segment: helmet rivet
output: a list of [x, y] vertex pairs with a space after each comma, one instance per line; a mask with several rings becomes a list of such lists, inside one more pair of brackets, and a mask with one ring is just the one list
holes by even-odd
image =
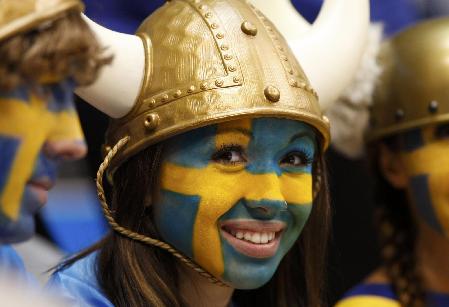
[[221, 79], [215, 81], [215, 85], [218, 87], [222, 87], [224, 83], [223, 80], [219, 80]]
[[224, 44], [222, 45], [221, 45], [220, 49], [221, 47], [221, 50], [225, 51], [229, 49], [229, 46]]
[[201, 90], [206, 90], [208, 86], [209, 85], [205, 82], [201, 84], [200, 87]]
[[182, 95], [182, 91], [181, 90], [177, 90], [174, 94], [173, 96], [176, 98], [178, 98]]
[[397, 109], [395, 113], [395, 117], [396, 121], [399, 121], [403, 119], [405, 115], [405, 113], [403, 109]]
[[438, 111], [438, 107], [439, 107], [438, 101], [434, 100], [430, 102], [429, 105], [428, 109], [430, 113], [434, 114], [435, 113]]
[[212, 29], [217, 29], [219, 27], [218, 24], [214, 23], [212, 23], [211, 26]]
[[235, 72], [236, 71], [236, 67], [234, 66], [228, 66], [228, 70], [231, 72]]
[[224, 38], [224, 34], [220, 32], [216, 34], [216, 38], [219, 39], [223, 39]]
[[159, 124], [160, 118], [158, 114], [156, 113], [149, 113], [145, 118], [144, 124], [146, 128], [148, 131], [152, 131], [156, 129], [156, 128]]
[[278, 102], [280, 99], [280, 92], [276, 87], [269, 85], [271, 86], [267, 86], [264, 91], [264, 94], [267, 99], [272, 102]]
[[240, 82], [240, 78], [238, 77], [234, 77], [233, 80], [234, 83], [239, 83]]
[[213, 16], [211, 12], [207, 12], [205, 15], [205, 18], [211, 18]]
[[195, 87], [196, 86], [192, 85], [188, 88], [187, 92], [189, 93], [193, 93], [195, 91]]
[[246, 34], [252, 36], [256, 36], [257, 32], [257, 28], [250, 22], [248, 21], [244, 21], [241, 26], [241, 30]]
[[152, 108], [156, 105], [156, 100], [153, 98], [149, 101], [148, 105], [151, 109]]
[[168, 94], [164, 94], [161, 99], [162, 102], [164, 102], [168, 101], [169, 98]]

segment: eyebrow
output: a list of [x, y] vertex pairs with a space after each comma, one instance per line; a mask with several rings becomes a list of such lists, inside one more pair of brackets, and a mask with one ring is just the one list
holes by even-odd
[[234, 128], [228, 127], [230, 128], [223, 128], [219, 130], [218, 134], [223, 133], [232, 132], [236, 132], [244, 135], [250, 137], [248, 138], [252, 138], [253, 135], [252, 134], [248, 129], [242, 128]]
[[292, 143], [298, 139], [300, 139], [306, 137], [310, 138], [312, 141], [316, 143], [316, 139], [315, 135], [310, 132], [306, 131], [302, 131], [302, 132], [296, 134], [291, 138], [289, 143]]

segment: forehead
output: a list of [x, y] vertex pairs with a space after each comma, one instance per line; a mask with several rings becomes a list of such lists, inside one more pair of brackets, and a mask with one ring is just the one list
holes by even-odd
[[249, 143], [271, 143], [274, 145], [281, 145], [292, 140], [296, 136], [300, 135], [304, 139], [315, 144], [316, 140], [316, 130], [303, 122], [287, 119], [266, 117], [268, 118], [242, 119], [234, 120], [204, 127], [176, 136], [167, 141], [169, 146], [179, 147], [183, 147], [194, 144], [201, 143], [205, 141], [213, 139], [214, 143], [218, 135], [220, 140], [228, 140], [222, 135], [227, 135], [230, 137], [229, 142], [233, 138], [246, 138]]

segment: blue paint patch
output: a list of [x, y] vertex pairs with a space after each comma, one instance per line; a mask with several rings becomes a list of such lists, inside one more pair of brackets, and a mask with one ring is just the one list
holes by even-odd
[[[316, 146], [315, 133], [311, 127], [301, 122], [291, 120], [272, 118], [259, 118], [252, 121], [252, 130], [253, 138], [249, 144], [248, 154], [250, 162], [246, 169], [250, 173], [257, 174], [274, 173], [280, 176], [284, 170], [279, 164], [280, 160], [287, 154], [291, 152], [296, 151], [303, 153], [312, 160], [314, 156]], [[308, 166], [289, 168], [289, 172], [311, 173], [313, 165], [309, 164]]]
[[193, 258], [193, 231], [197, 213], [199, 208], [200, 198], [199, 196], [190, 196], [162, 189], [160, 197], [160, 205], [155, 207], [155, 220], [159, 231], [165, 240], [188, 256]]
[[166, 161], [185, 167], [196, 168], [205, 168], [209, 163], [212, 156], [216, 149], [215, 146], [215, 140], [217, 129], [216, 124], [211, 126], [208, 126], [198, 129], [193, 130], [170, 139], [166, 142], [166, 146], [163, 147], [168, 149], [165, 153]]
[[422, 129], [418, 128], [406, 132], [402, 134], [403, 146], [403, 150], [407, 152], [411, 152], [423, 146], [424, 142], [422, 134]]
[[15, 161], [16, 154], [21, 143], [20, 139], [0, 135], [0, 194], [2, 193], [10, 174], [11, 169], [14, 159]]
[[74, 96], [73, 92], [75, 87], [74, 81], [66, 80], [66, 81], [55, 84], [50, 85], [44, 89], [49, 93], [48, 107], [49, 111], [57, 113], [59, 112], [66, 111], [75, 110], [74, 101]]
[[26, 104], [29, 104], [30, 97], [28, 89], [24, 86], [20, 86], [15, 89], [11, 91], [7, 92], [0, 92], [0, 99], [15, 99], [20, 101]]
[[429, 188], [428, 175], [421, 175], [412, 177], [410, 184], [413, 198], [419, 212], [424, 218], [427, 223], [433, 228], [441, 233], [444, 233], [442, 228], [436, 216], [432, 202]]

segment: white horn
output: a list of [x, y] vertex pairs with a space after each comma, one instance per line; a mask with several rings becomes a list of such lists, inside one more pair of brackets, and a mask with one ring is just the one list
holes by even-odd
[[114, 118], [119, 118], [127, 114], [132, 108], [140, 92], [142, 82], [143, 82], [145, 66], [145, 54], [142, 40], [136, 36], [112, 31], [97, 24], [85, 16], [83, 16], [91, 29], [95, 34], [101, 45], [105, 47], [108, 53], [113, 54], [113, 61], [111, 65], [107, 65], [103, 67], [97, 80], [91, 86], [77, 88], [76, 93], [82, 98], [101, 111]]
[[324, 4], [318, 17], [310, 31], [304, 35], [299, 35], [300, 39], [295, 41], [288, 41], [311, 83], [318, 93], [321, 107], [324, 111], [336, 100], [351, 82], [358, 68], [366, 46], [369, 24], [369, 0], [327, 0]]
[[252, 3], [266, 16], [274, 23], [276, 27], [283, 35], [288, 41], [294, 38], [298, 38], [302, 35], [308, 32], [312, 28], [308, 21], [303, 18], [296, 10], [295, 8], [289, 0], [251, 0], [251, 4]]

